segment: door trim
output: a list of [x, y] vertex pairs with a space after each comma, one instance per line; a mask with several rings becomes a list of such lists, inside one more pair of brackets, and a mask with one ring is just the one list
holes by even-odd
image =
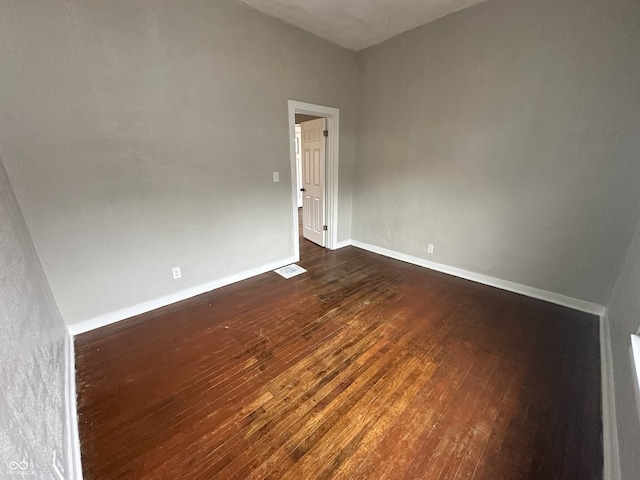
[[295, 155], [295, 114], [307, 114], [327, 118], [326, 128], [329, 132], [326, 148], [325, 171], [325, 220], [327, 227], [325, 247], [334, 251], [337, 247], [338, 203], [338, 176], [339, 154], [339, 108], [324, 106], [292, 100], [288, 100], [289, 134], [292, 189], [293, 244], [295, 261], [300, 261], [299, 231], [297, 198], [297, 167]]

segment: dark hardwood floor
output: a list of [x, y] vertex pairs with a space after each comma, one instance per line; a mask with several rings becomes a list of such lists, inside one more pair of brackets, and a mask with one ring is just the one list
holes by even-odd
[[328, 252], [302, 239], [302, 262], [308, 273], [287, 280], [269, 273], [76, 337], [78, 396], [84, 479], [360, 479], [602, 479], [601, 412], [598, 322], [595, 317], [385, 258], [353, 247]]

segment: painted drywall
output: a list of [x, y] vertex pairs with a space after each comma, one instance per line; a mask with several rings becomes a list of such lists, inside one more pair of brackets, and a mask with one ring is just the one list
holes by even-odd
[[[356, 67], [354, 53], [236, 3], [223, 0], [191, 0], [186, 2], [61, 0], [30, 2], [0, 0], [0, 54], [3, 64], [0, 86], [0, 149], [30, 231], [64, 320], [69, 324], [202, 285], [293, 256], [293, 228], [287, 102], [289, 98], [341, 109], [338, 241], [350, 239], [351, 188], [354, 147]], [[171, 267], [181, 266], [182, 279], [173, 281]], [[272, 183], [272, 172], [280, 172], [280, 183]]]
[[[357, 138], [352, 233], [355, 240], [459, 268], [586, 301], [606, 305], [640, 214], [637, 192], [640, 185], [639, 153], [640, 149], [640, 3], [633, 0], [492, 0], [439, 20], [359, 53]], [[435, 254], [427, 254], [427, 244], [435, 244]]]
[[620, 452], [620, 466], [623, 480], [640, 479], [640, 424], [636, 410], [633, 371], [631, 366], [630, 347], [630, 334], [636, 333], [640, 325], [640, 225], [639, 225], [627, 254], [621, 273], [616, 283], [608, 309], [616, 402], [617, 427]]
[[57, 455], [57, 465], [61, 472], [69, 471], [66, 464], [65, 419], [64, 399], [65, 363], [64, 347], [65, 327], [52, 296], [3, 165], [0, 160], [0, 336], [2, 343], [0, 350], [0, 466], [0, 478], [23, 478], [54, 479], [53, 452]]

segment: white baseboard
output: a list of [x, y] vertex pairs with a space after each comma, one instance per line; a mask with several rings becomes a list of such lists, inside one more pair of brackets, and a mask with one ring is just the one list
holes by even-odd
[[551, 292], [504, 280], [476, 273], [434, 262], [421, 258], [380, 247], [351, 239], [351, 245], [368, 251], [451, 275], [501, 289], [509, 291], [588, 313], [599, 316], [603, 315], [604, 307], [600, 305]]
[[77, 405], [75, 355], [74, 341], [72, 332], [67, 328], [65, 339], [65, 406], [66, 428], [67, 460], [67, 474], [66, 476], [68, 480], [82, 480], [83, 476], [82, 473], [80, 443], [78, 426]]
[[124, 320], [195, 296], [268, 272], [295, 262], [293, 256], [285, 259], [235, 274], [201, 285], [182, 290], [172, 294], [138, 304], [74, 323], [69, 324], [67, 327], [73, 335], [80, 334]]
[[609, 322], [606, 310], [600, 317], [600, 347], [601, 369], [602, 409], [603, 433], [603, 451], [604, 465], [603, 480], [620, 480], [621, 476], [619, 460], [619, 448], [616, 415], [615, 398], [615, 390], [613, 378], [613, 370], [611, 344]]
[[352, 245], [351, 239], [338, 242], [335, 246], [335, 250], [339, 249]]

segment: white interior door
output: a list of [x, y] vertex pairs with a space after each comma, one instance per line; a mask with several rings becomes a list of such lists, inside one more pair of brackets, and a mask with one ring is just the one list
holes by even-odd
[[302, 143], [302, 166], [303, 210], [303, 237], [323, 247], [325, 246], [325, 206], [324, 195], [325, 173], [325, 139], [324, 132], [326, 128], [326, 118], [318, 118], [318, 119], [301, 123]]

